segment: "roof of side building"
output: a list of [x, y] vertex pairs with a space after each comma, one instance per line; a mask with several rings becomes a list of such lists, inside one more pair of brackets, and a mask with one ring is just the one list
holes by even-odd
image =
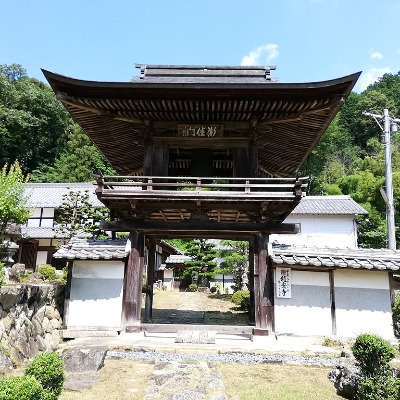
[[97, 198], [95, 191], [96, 187], [93, 183], [87, 182], [81, 183], [32, 183], [26, 184], [25, 192], [28, 197], [27, 207], [34, 207], [42, 208], [49, 207], [59, 207], [63, 201], [63, 197], [72, 191], [76, 192], [79, 191], [83, 193], [88, 190], [89, 197], [89, 201], [93, 206], [100, 207], [105, 207]]
[[359, 214], [364, 215], [369, 213], [349, 196], [345, 195], [338, 195], [336, 196], [308, 196], [304, 197], [290, 215], [309, 214], [320, 214], [343, 215], [357, 215]]

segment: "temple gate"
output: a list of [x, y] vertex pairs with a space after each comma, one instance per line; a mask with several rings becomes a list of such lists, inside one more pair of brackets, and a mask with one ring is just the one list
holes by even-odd
[[284, 84], [272, 79], [269, 72], [276, 67], [233, 67], [136, 65], [142, 71], [140, 76], [127, 83], [96, 82], [71, 79], [47, 71], [43, 72], [59, 99], [120, 175], [116, 176], [98, 176], [96, 195], [111, 211], [113, 220], [102, 224], [104, 230], [130, 232], [131, 250], [125, 273], [123, 312], [125, 331], [140, 331], [141, 290], [146, 292], [146, 320], [151, 321], [153, 274], [148, 274], [146, 287], [142, 288], [143, 258], [145, 237], [149, 251], [148, 272], [154, 269], [155, 240], [173, 238], [213, 238], [250, 241], [250, 286], [254, 334], [265, 335], [274, 330], [274, 295], [273, 272], [268, 255], [268, 236], [273, 233], [296, 233], [300, 227], [283, 222], [300, 201], [307, 188], [307, 179], [296, 176], [300, 167], [342, 105], [360, 74], [322, 82]]

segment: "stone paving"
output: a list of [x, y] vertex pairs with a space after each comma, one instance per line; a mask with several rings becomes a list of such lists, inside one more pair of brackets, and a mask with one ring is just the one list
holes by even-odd
[[226, 400], [229, 398], [224, 391], [224, 386], [221, 374], [217, 367], [216, 363], [196, 360], [175, 360], [173, 361], [156, 361], [152, 378], [151, 378], [147, 392], [146, 399], [185, 400]]

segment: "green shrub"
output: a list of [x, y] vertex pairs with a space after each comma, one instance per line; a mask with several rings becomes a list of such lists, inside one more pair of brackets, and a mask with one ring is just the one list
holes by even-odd
[[380, 375], [387, 375], [388, 371], [390, 370], [389, 363], [396, 355], [396, 349], [387, 341], [376, 335], [368, 334], [360, 334], [357, 338], [351, 349], [359, 365], [361, 373], [366, 378], [374, 377]]
[[43, 388], [41, 384], [32, 376], [11, 376], [5, 378], [0, 381], [0, 400], [46, 400]]
[[356, 400], [380, 400], [384, 399], [391, 400], [398, 400], [399, 390], [399, 384], [397, 380], [391, 376], [378, 376], [380, 377], [368, 378], [359, 383], [357, 391]]
[[394, 333], [396, 337], [400, 337], [400, 293], [396, 293], [394, 305], [392, 309], [392, 313], [393, 323]]
[[245, 310], [249, 310], [250, 304], [250, 292], [247, 290], [239, 290], [232, 295], [231, 301], [236, 305], [242, 309]]
[[188, 291], [191, 292], [196, 292], [198, 290], [198, 286], [195, 284], [190, 284], [188, 288]]
[[[64, 380], [64, 364], [62, 359], [57, 353], [44, 353], [35, 357], [25, 370], [25, 375], [36, 378], [40, 382], [44, 389], [54, 394], [56, 400], [62, 391]], [[51, 397], [51, 394], [47, 395]]]
[[161, 289], [163, 290], [161, 291], [167, 291], [167, 289], [168, 289], [166, 285], [163, 285]]
[[44, 277], [46, 281], [52, 281], [58, 279], [58, 277], [56, 273], [56, 269], [50, 265], [48, 264], [43, 264], [38, 267], [38, 272]]

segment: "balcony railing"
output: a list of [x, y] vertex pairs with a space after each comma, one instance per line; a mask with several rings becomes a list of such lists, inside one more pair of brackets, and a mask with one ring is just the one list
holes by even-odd
[[143, 176], [97, 176], [97, 183], [98, 187], [96, 193], [100, 198], [113, 196], [132, 198], [132, 197], [139, 198], [158, 197], [172, 196], [176, 199], [191, 198], [233, 198], [240, 196], [243, 198], [281, 198], [283, 197], [294, 198], [302, 197], [306, 192], [308, 185], [308, 177], [294, 178], [253, 178], [177, 177]]

